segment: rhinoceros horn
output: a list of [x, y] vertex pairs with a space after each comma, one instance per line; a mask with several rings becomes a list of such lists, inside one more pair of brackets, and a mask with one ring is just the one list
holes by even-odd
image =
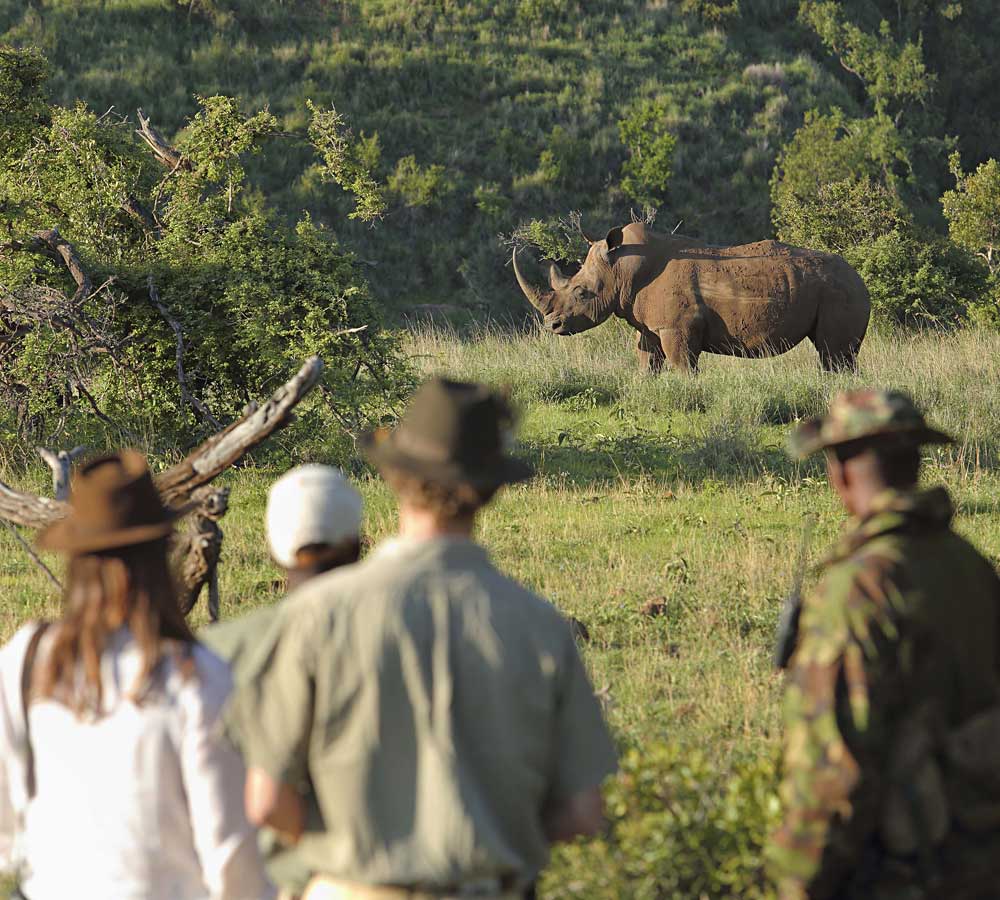
[[550, 284], [553, 290], [563, 290], [568, 286], [570, 279], [566, 278], [555, 263], [550, 266], [549, 275]]
[[545, 316], [550, 310], [550, 303], [541, 290], [530, 283], [521, 272], [518, 265], [517, 250], [515, 247], [512, 258], [514, 271], [520, 288], [531, 305]]

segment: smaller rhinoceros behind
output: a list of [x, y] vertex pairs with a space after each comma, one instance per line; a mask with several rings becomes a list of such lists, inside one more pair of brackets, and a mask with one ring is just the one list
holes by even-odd
[[639, 222], [610, 230], [604, 240], [592, 241], [586, 260], [577, 273], [568, 279], [553, 264], [548, 291], [529, 283], [519, 268], [515, 249], [513, 262], [518, 282], [527, 299], [544, 317], [545, 327], [562, 336], [589, 330], [613, 315], [626, 319], [639, 333], [638, 352], [642, 368], [658, 373], [666, 362], [679, 370], [695, 371], [700, 353], [756, 357], [781, 354], [808, 337], [816, 347], [826, 370], [853, 369], [870, 318], [870, 295], [858, 274], [839, 256], [768, 241], [730, 247], [708, 246], [693, 239], [656, 234]]

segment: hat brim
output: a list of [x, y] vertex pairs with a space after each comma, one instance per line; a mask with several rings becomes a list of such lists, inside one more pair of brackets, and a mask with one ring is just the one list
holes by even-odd
[[833, 441], [823, 439], [822, 435], [823, 417], [814, 417], [803, 422], [791, 435], [788, 442], [788, 452], [793, 458], [804, 459], [818, 451], [861, 441], [872, 442], [885, 438], [903, 438], [916, 445], [954, 443], [954, 438], [946, 433], [926, 426], [915, 427], [911, 426], [880, 430], [876, 433], [869, 435], [861, 435]]
[[60, 520], [43, 530], [37, 535], [35, 543], [39, 548], [74, 555], [107, 550], [150, 542], [170, 535], [174, 529], [174, 523], [178, 516], [174, 511], [169, 511], [168, 518], [161, 522], [112, 531], [98, 533], [91, 531], [81, 531], [70, 516]]
[[489, 489], [523, 481], [532, 477], [534, 470], [530, 464], [515, 457], [503, 455], [487, 460], [482, 467], [475, 467], [456, 461], [433, 461], [416, 457], [399, 448], [393, 439], [394, 433], [383, 428], [363, 434], [360, 442], [361, 448], [367, 458], [379, 469], [392, 468], [444, 485], [466, 483], [478, 488]]

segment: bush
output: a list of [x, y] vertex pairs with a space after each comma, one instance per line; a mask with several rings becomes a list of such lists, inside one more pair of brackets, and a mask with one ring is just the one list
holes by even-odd
[[668, 111], [665, 102], [648, 100], [637, 105], [632, 112], [619, 121], [619, 134], [630, 155], [623, 166], [622, 188], [629, 197], [642, 204], [658, 205], [662, 200], [672, 173], [672, 165], [676, 139], [668, 128]]
[[780, 239], [791, 244], [839, 253], [858, 271], [870, 291], [874, 318], [889, 324], [951, 326], [970, 318], [989, 323], [992, 309], [986, 270], [970, 252], [936, 235], [920, 231], [894, 191], [868, 176], [821, 184], [809, 197], [790, 192], [780, 192], [774, 215]]
[[990, 313], [989, 288], [985, 269], [970, 253], [944, 239], [934, 235], [923, 237], [914, 232], [896, 229], [869, 242], [858, 245], [845, 254], [845, 258], [856, 268], [869, 289], [874, 315], [886, 323], [952, 327], [969, 318], [984, 324], [996, 324]]
[[630, 749], [622, 758], [620, 774], [609, 785], [606, 796], [610, 827], [604, 837], [559, 848], [543, 878], [542, 893], [553, 900], [568, 898], [626, 897], [632, 900], [689, 900], [700, 897], [756, 899], [772, 896], [763, 874], [762, 850], [768, 834], [778, 820], [776, 761], [768, 756], [738, 761], [726, 772], [697, 751], [688, 751], [676, 745], [656, 744]]
[[451, 189], [451, 185], [445, 175], [444, 167], [436, 164], [425, 167], [420, 166], [412, 154], [398, 160], [395, 170], [388, 180], [389, 189], [399, 196], [405, 205], [410, 208], [426, 207], [441, 201]]
[[[378, 311], [351, 255], [307, 216], [289, 229], [258, 194], [248, 192], [244, 162], [276, 135], [277, 123], [267, 109], [246, 117], [232, 97], [205, 97], [172, 148], [155, 135], [147, 148], [136, 138], [133, 124], [108, 113], [98, 117], [81, 103], [70, 109], [45, 104], [45, 115], [4, 111], [3, 125], [13, 128], [21, 153], [0, 157], [0, 219], [11, 240], [0, 256], [0, 333], [4, 337], [0, 387], [5, 413], [24, 438], [95, 444], [151, 437], [159, 447], [176, 447], [213, 430], [292, 374], [308, 354], [320, 354], [327, 364], [320, 392], [302, 407], [303, 418], [323, 423], [326, 434], [346, 424], [351, 431], [391, 410], [411, 381], [394, 339], [383, 330]], [[318, 168], [349, 188], [374, 187], [340, 120], [314, 111], [312, 137], [325, 162]], [[0, 83], [23, 79], [22, 112], [37, 102], [35, 56], [0, 56]], [[333, 171], [345, 153], [354, 162]], [[178, 376], [178, 358], [185, 371], [184, 385]]]

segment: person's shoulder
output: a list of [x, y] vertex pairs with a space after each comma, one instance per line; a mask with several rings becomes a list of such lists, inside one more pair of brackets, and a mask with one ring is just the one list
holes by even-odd
[[197, 636], [200, 643], [235, 667], [250, 646], [259, 641], [279, 614], [280, 605], [272, 604], [258, 608], [238, 617], [208, 625], [199, 630]]
[[807, 604], [803, 612], [803, 626], [813, 639], [835, 644], [846, 642], [852, 637], [867, 637], [877, 629], [889, 633], [893, 632], [894, 602], [902, 584], [901, 571], [902, 560], [894, 553], [876, 546], [867, 546], [849, 557], [834, 562], [825, 569], [816, 588], [814, 602]]
[[170, 692], [177, 700], [188, 718], [195, 722], [213, 722], [220, 714], [233, 689], [233, 677], [229, 664], [209, 648], [197, 641], [187, 646], [175, 645], [168, 652], [169, 666], [168, 685], [174, 686]]
[[568, 618], [551, 602], [510, 576], [502, 572], [490, 563], [490, 592], [499, 603], [513, 611], [526, 630], [534, 632], [540, 636], [559, 643], [572, 642], [572, 634]]
[[0, 649], [0, 674], [5, 690], [10, 689], [20, 691], [20, 685], [21, 673], [29, 644], [32, 638], [42, 624], [40, 620], [30, 620], [22, 625]]
[[30, 620], [22, 625], [0, 649], [0, 665], [13, 661], [20, 661], [26, 653], [28, 645], [39, 627], [43, 624], [41, 620]]

